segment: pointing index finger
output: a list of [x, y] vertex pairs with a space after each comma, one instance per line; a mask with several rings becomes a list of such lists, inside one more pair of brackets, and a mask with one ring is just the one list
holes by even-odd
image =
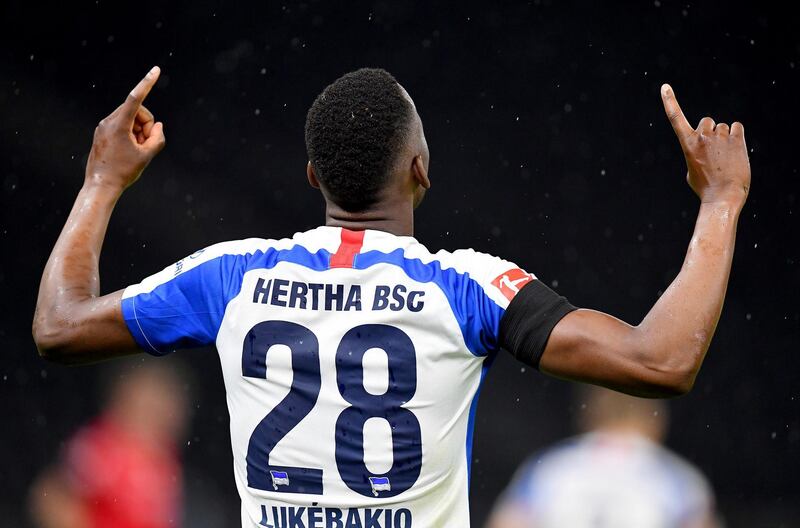
[[693, 129], [685, 117], [676, 99], [674, 92], [669, 84], [663, 84], [661, 87], [661, 96], [665, 111], [681, 144], [693, 131]]
[[160, 74], [160, 67], [154, 66], [138, 84], [132, 90], [121, 107], [122, 112], [125, 117], [132, 121], [136, 115], [144, 100], [158, 79]]

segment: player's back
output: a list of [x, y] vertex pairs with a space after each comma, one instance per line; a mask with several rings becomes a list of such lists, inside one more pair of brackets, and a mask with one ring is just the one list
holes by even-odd
[[[219, 244], [197, 253], [126, 291], [123, 310], [136, 339], [161, 354], [172, 347], [214, 341], [219, 352], [227, 391], [236, 479], [242, 501], [243, 526], [467, 527], [469, 523], [467, 499], [473, 413], [480, 384], [496, 348], [500, 320], [510, 298], [531, 277], [506, 261], [469, 250], [432, 254], [415, 239], [372, 230], [357, 232], [331, 227], [322, 227], [281, 240], [250, 239]], [[162, 299], [172, 299], [169, 308], [159, 309]]]

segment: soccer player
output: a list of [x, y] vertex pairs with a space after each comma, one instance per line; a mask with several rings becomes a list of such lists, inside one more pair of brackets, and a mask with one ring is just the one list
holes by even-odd
[[242, 501], [242, 525], [280, 527], [468, 527], [467, 501], [473, 418], [480, 383], [500, 347], [521, 361], [554, 376], [597, 384], [638, 395], [658, 397], [681, 395], [691, 388], [718, 321], [730, 270], [737, 222], [750, 186], [750, 172], [742, 125], [717, 124], [705, 117], [695, 130], [688, 124], [669, 86], [662, 86], [662, 99], [687, 160], [689, 184], [702, 200], [695, 230], [680, 274], [637, 327], [593, 310], [577, 309], [515, 264], [471, 250], [431, 252], [413, 237], [414, 213], [429, 186], [429, 153], [419, 115], [409, 95], [387, 71], [365, 68], [340, 77], [317, 97], [307, 115], [308, 182], [323, 193], [326, 225], [282, 239], [255, 238], [215, 244], [122, 291], [100, 296], [98, 259], [112, 207], [165, 144], [163, 127], [142, 104], [160, 74], [154, 67], [118, 108], [98, 125], [87, 165], [85, 182], [43, 273], [32, 333], [43, 357], [72, 365], [139, 352], [163, 355], [180, 348], [215, 344], [221, 361], [230, 415], [235, 478]]
[[715, 528], [718, 524], [715, 517], [713, 493], [707, 481], [697, 469], [661, 445], [667, 429], [667, 407], [663, 400], [636, 398], [597, 387], [590, 386], [581, 392], [579, 423], [585, 434], [565, 441], [531, 458], [518, 472], [513, 482], [502, 496], [488, 524], [488, 528]]

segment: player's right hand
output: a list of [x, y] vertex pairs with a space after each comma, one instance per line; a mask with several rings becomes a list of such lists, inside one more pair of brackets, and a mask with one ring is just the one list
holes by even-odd
[[678, 138], [686, 160], [688, 169], [687, 181], [703, 203], [718, 202], [734, 203], [742, 206], [749, 192], [751, 176], [748, 155], [745, 142], [743, 125], [735, 121], [730, 127], [724, 123], [715, 124], [714, 120], [708, 116], [701, 119], [697, 128], [693, 129], [685, 117], [675, 97], [673, 90], [667, 83], [661, 86], [661, 95], [666, 113]]
[[136, 181], [144, 169], [165, 144], [162, 122], [156, 122], [153, 115], [142, 103], [160, 75], [160, 69], [156, 66], [138, 83], [119, 107], [100, 122], [95, 130], [93, 143], [88, 159], [85, 178], [88, 183], [110, 186], [122, 191]]

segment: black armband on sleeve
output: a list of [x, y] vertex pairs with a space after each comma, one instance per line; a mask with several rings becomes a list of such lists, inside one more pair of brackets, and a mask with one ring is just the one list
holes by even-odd
[[533, 280], [523, 287], [511, 301], [500, 322], [499, 344], [522, 362], [537, 369], [552, 329], [566, 314], [576, 309], [566, 298], [557, 294], [539, 280]]

